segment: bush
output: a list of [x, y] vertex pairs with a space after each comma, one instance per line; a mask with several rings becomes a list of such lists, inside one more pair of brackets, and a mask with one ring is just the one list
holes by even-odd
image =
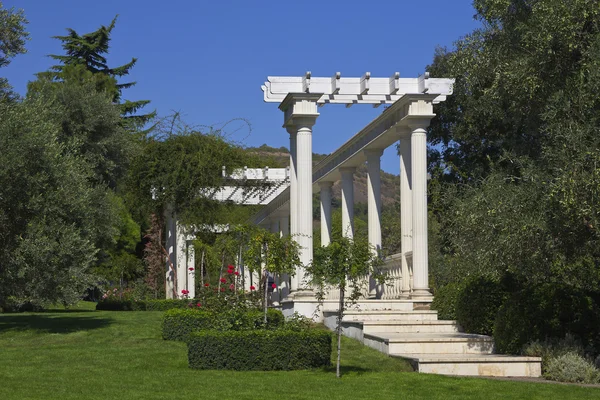
[[163, 318], [162, 325], [162, 337], [166, 340], [180, 340], [184, 341], [188, 339], [190, 333], [199, 330], [233, 330], [274, 329], [282, 327], [284, 323], [284, 316], [279, 310], [269, 309], [267, 315], [267, 325], [264, 324], [264, 313], [258, 310], [248, 311], [243, 311], [233, 310], [229, 312], [216, 312], [193, 309], [173, 309], [166, 312]]
[[542, 374], [546, 373], [549, 361], [553, 359], [564, 355], [568, 353], [572, 353], [580, 355], [584, 355], [584, 350], [579, 342], [571, 335], [567, 335], [564, 339], [558, 340], [533, 341], [524, 347], [523, 351], [523, 355], [527, 356], [540, 357], [542, 358]]
[[500, 308], [497, 317], [494, 330], [494, 337], [497, 351], [501, 353], [519, 354], [526, 343], [534, 341], [557, 340], [570, 334], [579, 341], [588, 354], [597, 354], [600, 349], [600, 310], [598, 298], [598, 294], [584, 292], [566, 285], [550, 284], [545, 284], [531, 288], [527, 288], [516, 292], [506, 299]]
[[195, 300], [183, 299], [174, 299], [152, 300], [129, 300], [109, 299], [105, 299], [98, 302], [96, 306], [96, 310], [111, 311], [164, 311], [172, 309], [181, 309], [188, 308], [190, 304], [195, 304]]
[[317, 330], [297, 331], [285, 330], [257, 330], [253, 331], [203, 331], [192, 333], [188, 342], [188, 359], [190, 367], [196, 369], [262, 370], [292, 370], [322, 367], [330, 365], [332, 346], [331, 332]]
[[436, 291], [435, 294], [434, 299], [431, 305], [431, 308], [438, 311], [438, 318], [442, 320], [456, 320], [456, 306], [459, 295], [464, 286], [458, 283], [449, 283]]
[[463, 289], [459, 291], [456, 301], [456, 319], [466, 333], [475, 333], [489, 335], [493, 334], [498, 309], [502, 305], [505, 294], [501, 285], [497, 282], [484, 277], [478, 277], [468, 281]]
[[600, 371], [595, 368], [593, 364], [585, 359], [580, 355], [574, 352], [569, 352], [558, 357], [550, 359], [548, 363], [546, 372], [544, 376], [548, 379], [557, 381], [575, 383], [582, 383], [593, 384], [600, 383]]

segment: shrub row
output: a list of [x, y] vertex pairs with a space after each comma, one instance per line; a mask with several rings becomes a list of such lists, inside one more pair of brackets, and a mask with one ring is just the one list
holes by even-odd
[[212, 330], [195, 332], [191, 334], [188, 343], [188, 359], [190, 367], [196, 369], [262, 370], [290, 370], [316, 368], [330, 365], [332, 346], [331, 334], [325, 331], [315, 330], [298, 331], [282, 330], [216, 331]]
[[457, 284], [449, 284], [436, 291], [432, 308], [438, 310], [441, 319], [456, 319], [466, 332], [494, 335], [496, 349], [499, 353], [516, 354], [521, 353], [525, 345], [534, 341], [559, 340], [571, 335], [579, 341], [587, 354], [596, 355], [600, 352], [600, 293], [587, 292], [564, 284], [548, 283], [525, 287], [506, 278], [502, 283], [485, 278], [476, 277]]
[[188, 308], [189, 303], [195, 300], [183, 299], [174, 299], [152, 300], [122, 300], [108, 299], [99, 301], [96, 306], [96, 310], [109, 311], [164, 311], [172, 309], [181, 309]]
[[199, 330], [217, 330], [221, 331], [230, 330], [238, 331], [242, 330], [265, 329], [270, 330], [282, 327], [284, 323], [284, 316], [279, 310], [269, 309], [267, 313], [267, 325], [264, 324], [264, 312], [256, 310], [247, 311], [233, 310], [226, 312], [214, 312], [195, 309], [173, 309], [167, 311], [163, 317], [162, 326], [162, 337], [166, 340], [187, 340], [191, 332]]

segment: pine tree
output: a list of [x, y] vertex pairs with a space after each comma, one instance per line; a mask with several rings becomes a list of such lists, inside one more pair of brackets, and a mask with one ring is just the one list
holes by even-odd
[[[110, 36], [115, 26], [118, 16], [116, 16], [108, 26], [102, 26], [93, 32], [80, 35], [74, 29], [68, 28], [68, 36], [54, 36], [53, 38], [60, 40], [66, 55], [49, 55], [53, 59], [58, 60], [61, 64], [51, 67], [49, 71], [38, 74], [40, 78], [55, 81], [63, 81], [66, 75], [70, 75], [73, 71], [79, 69], [71, 67], [82, 66], [93, 74], [102, 74], [115, 80], [129, 74], [130, 70], [137, 62], [137, 58], [132, 58], [130, 62], [115, 68], [109, 68], [105, 55], [109, 52]], [[135, 85], [137, 82], [117, 83], [113, 101], [120, 104], [122, 114], [124, 118], [138, 126], [142, 126], [156, 115], [155, 112], [139, 115], [133, 115], [151, 101], [149, 100], [140, 100], [134, 101], [126, 100], [122, 101], [122, 91]]]

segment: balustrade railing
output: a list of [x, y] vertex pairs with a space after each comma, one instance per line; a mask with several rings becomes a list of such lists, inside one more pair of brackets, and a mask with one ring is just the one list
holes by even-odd
[[377, 299], [398, 299], [408, 296], [412, 290], [413, 285], [412, 262], [412, 252], [407, 252], [406, 256], [408, 267], [408, 276], [403, 276], [402, 265], [402, 254], [400, 253], [389, 256], [384, 259], [384, 264], [381, 268], [387, 278], [385, 283], [377, 285]]

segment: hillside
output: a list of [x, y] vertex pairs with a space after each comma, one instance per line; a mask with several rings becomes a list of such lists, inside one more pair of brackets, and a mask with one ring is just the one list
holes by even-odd
[[[251, 147], [246, 150], [256, 154], [265, 159], [266, 166], [282, 168], [289, 166], [289, 153], [288, 149], [284, 147], [276, 148], [271, 147], [265, 144], [259, 147]], [[393, 205], [395, 201], [399, 201], [399, 176], [381, 171], [381, 188], [382, 206], [389, 206]], [[367, 203], [367, 167], [363, 164], [357, 171], [355, 175], [354, 190], [354, 195], [355, 203]], [[341, 200], [341, 185], [339, 181], [333, 185], [333, 192], [334, 200]], [[328, 155], [324, 154], [313, 153], [313, 165], [317, 164]]]

